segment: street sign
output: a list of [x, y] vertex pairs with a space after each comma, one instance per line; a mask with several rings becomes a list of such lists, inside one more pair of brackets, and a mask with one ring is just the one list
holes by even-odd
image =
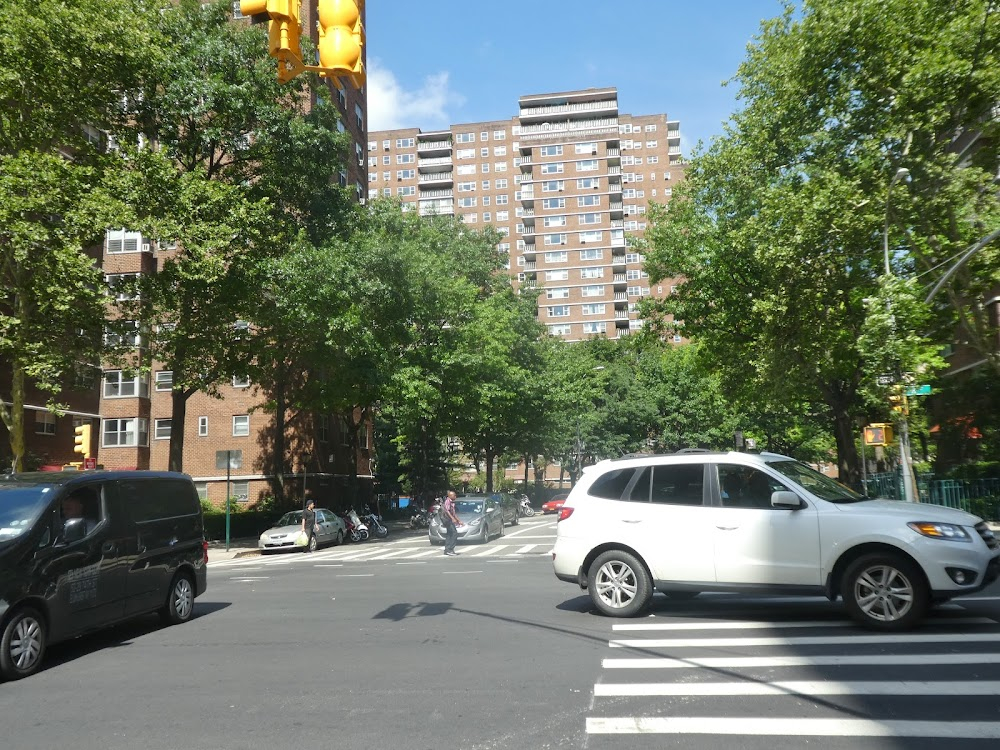
[[220, 450], [216, 452], [216, 469], [238, 469], [242, 468], [242, 450]]
[[894, 384], [893, 383], [895, 380], [892, 374], [883, 374], [878, 376], [877, 377], [877, 384], [882, 386]]
[[907, 387], [905, 390], [905, 395], [909, 397], [914, 396], [924, 396], [932, 394], [930, 385], [926, 384], [924, 385]]
[[83, 462], [83, 466], [84, 470], [96, 470], [97, 466], [97, 461], [96, 457], [85, 457]]

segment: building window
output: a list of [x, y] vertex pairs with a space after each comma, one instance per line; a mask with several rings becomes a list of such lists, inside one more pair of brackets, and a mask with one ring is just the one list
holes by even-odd
[[546, 289], [546, 299], [567, 299], [569, 296], [569, 289], [566, 287], [555, 287]]
[[150, 249], [150, 242], [143, 243], [141, 233], [122, 230], [107, 230], [105, 244], [107, 254], [131, 253], [144, 251], [149, 253]]
[[576, 181], [578, 189], [599, 189], [600, 185], [600, 182], [598, 178], [581, 178]]
[[588, 195], [577, 197], [577, 203], [578, 207], [599, 206], [601, 202], [599, 193], [598, 195], [590, 194], [592, 195]]
[[[505, 177], [504, 179], [498, 179], [494, 180], [495, 189], [499, 190], [503, 189], [503, 190], [507, 189], [508, 185], [508, 181]], [[499, 196], [498, 199], [499, 202]]]
[[579, 215], [579, 223], [582, 225], [588, 225], [601, 223], [601, 214], [597, 213], [585, 213]]
[[568, 317], [570, 314], [570, 305], [560, 305], [556, 306], [548, 307], [548, 317]]
[[100, 371], [97, 367], [81, 363], [76, 365], [74, 373], [74, 389], [83, 390], [93, 390], [96, 386], [98, 375]]
[[104, 398], [148, 397], [148, 382], [145, 377], [136, 375], [128, 378], [123, 371], [117, 370], [104, 372], [103, 385], [103, 394]]
[[564, 172], [564, 164], [561, 162], [552, 162], [554, 163], [541, 164], [540, 174], [559, 174]]
[[396, 148], [411, 148], [415, 146], [415, 141], [413, 137], [408, 138], [401, 138], [396, 140]]
[[399, 165], [415, 163], [417, 157], [413, 154], [396, 154], [396, 164]]
[[238, 503], [245, 504], [249, 501], [249, 481], [233, 481], [231, 485], [232, 498]]
[[548, 326], [548, 331], [550, 335], [557, 336], [568, 336], [571, 332], [571, 324], [557, 324]]
[[328, 415], [319, 415], [317, 418], [317, 437], [319, 441], [325, 443], [329, 442], [330, 432], [330, 419]]
[[560, 215], [556, 216], [543, 217], [543, 227], [548, 228], [565, 227], [567, 224], [566, 216]]
[[568, 280], [569, 274], [568, 270], [564, 269], [557, 270], [545, 271], [545, 281], [563, 281]]
[[56, 420], [55, 415], [47, 411], [39, 411], [35, 410], [35, 430], [36, 434], [51, 435], [55, 435], [56, 429]]
[[595, 248], [591, 249], [580, 250], [580, 260], [583, 261], [599, 260], [603, 258], [603, 250], [600, 248]]
[[606, 332], [606, 322], [583, 322], [583, 334], [602, 334]]
[[568, 255], [567, 251], [553, 251], [544, 253], [544, 259], [546, 263], [564, 263], [568, 261]]
[[129, 418], [127, 419], [107, 419], [103, 421], [102, 438], [102, 447], [148, 447], [148, 420], [143, 418]]
[[154, 419], [154, 439], [159, 440], [169, 439], [171, 435], [171, 419]]
[[551, 180], [542, 182], [542, 192], [556, 192], [564, 190], [565, 184], [564, 180]]
[[548, 145], [546, 146], [541, 146], [539, 150], [540, 156], [559, 156], [563, 155], [563, 145]]
[[475, 133], [457, 133], [455, 136], [455, 143], [474, 143], [476, 139], [475, 138]]
[[207, 416], [199, 416], [198, 421], [198, 437], [208, 437], [208, 431], [209, 421]]
[[597, 149], [597, 142], [586, 142], [575, 144], [575, 154], [589, 154], [596, 155]]
[[502, 130], [493, 130], [493, 140], [506, 140], [506, 132]]
[[576, 163], [576, 171], [596, 171], [598, 168], [598, 160], [594, 159], [588, 160], [582, 160]]
[[173, 382], [172, 375], [172, 371], [157, 371], [155, 374], [155, 391], [168, 391], [172, 390]]
[[232, 384], [234, 388], [245, 388], [249, 387], [250, 383], [249, 377], [245, 376], [233, 376], [232, 380]]
[[605, 287], [602, 285], [588, 285], [581, 288], [581, 296], [586, 297], [602, 297], [605, 293]]
[[113, 298], [119, 301], [132, 300], [136, 300], [140, 299], [138, 283], [141, 274], [135, 273], [128, 274], [110, 274], [105, 276], [109, 291]]
[[249, 415], [237, 415], [233, 416], [232, 431], [232, 436], [249, 436]]
[[590, 230], [581, 232], [579, 236], [581, 243], [599, 243], [603, 241], [603, 231], [598, 231]]
[[565, 245], [567, 240], [567, 235], [563, 232], [558, 234], [548, 234], [544, 235], [544, 245]]
[[195, 486], [198, 497], [200, 501], [208, 501], [208, 482], [194, 482]]
[[585, 304], [581, 306], [581, 311], [583, 315], [604, 315], [606, 312], [606, 305], [602, 303], [600, 304]]
[[416, 174], [414, 169], [405, 169], [403, 170], [397, 170], [396, 176], [397, 180], [414, 179]]
[[593, 267], [591, 268], [585, 268], [581, 269], [580, 274], [581, 279], [596, 279], [603, 278], [604, 272], [604, 267]]

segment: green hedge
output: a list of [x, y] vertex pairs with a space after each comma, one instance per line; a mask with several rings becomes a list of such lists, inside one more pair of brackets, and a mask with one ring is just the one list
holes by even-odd
[[[273, 512], [260, 512], [248, 510], [230, 514], [230, 538], [251, 538], [255, 539], [281, 516]], [[223, 541], [226, 537], [226, 513], [204, 513], [205, 537], [211, 541]]]

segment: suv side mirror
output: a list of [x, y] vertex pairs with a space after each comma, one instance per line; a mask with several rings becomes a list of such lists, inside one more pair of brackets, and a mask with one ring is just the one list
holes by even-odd
[[771, 505], [776, 508], [781, 508], [794, 510], [802, 508], [802, 502], [796, 493], [789, 491], [774, 491], [771, 496]]
[[61, 536], [61, 542], [64, 544], [70, 544], [81, 540], [86, 536], [87, 530], [86, 520], [82, 518], [73, 518], [64, 520], [63, 528], [63, 532]]

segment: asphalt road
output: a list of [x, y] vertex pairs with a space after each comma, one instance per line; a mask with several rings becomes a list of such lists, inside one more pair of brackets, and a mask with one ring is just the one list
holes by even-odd
[[839, 605], [820, 600], [706, 595], [682, 604], [657, 596], [648, 617], [623, 622], [594, 615], [584, 592], [553, 578], [548, 552], [554, 536], [554, 518], [536, 516], [486, 546], [461, 546], [460, 556], [448, 559], [419, 536], [330, 549], [308, 555], [288, 554], [210, 564], [208, 592], [196, 602], [195, 620], [165, 629], [152, 617], [52, 648], [42, 672], [21, 682], [0, 684], [1, 747], [17, 750], [66, 748], [94, 749], [391, 748], [397, 749], [696, 748], [884, 748], [997, 747], [1000, 732], [1000, 585], [944, 606], [917, 632], [896, 636], [872, 634], [852, 627]]

